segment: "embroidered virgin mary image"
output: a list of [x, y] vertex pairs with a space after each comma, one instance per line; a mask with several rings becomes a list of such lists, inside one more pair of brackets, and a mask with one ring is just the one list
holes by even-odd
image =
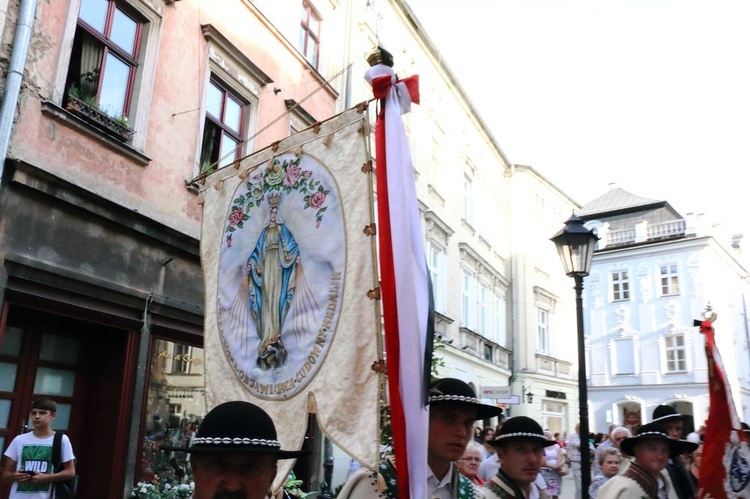
[[219, 267], [219, 327], [224, 350], [242, 382], [257, 395], [270, 398], [285, 398], [291, 396], [308, 383], [323, 362], [334, 333], [343, 289], [345, 264], [344, 218], [335, 181], [326, 168], [310, 155], [297, 156], [291, 153], [276, 157], [265, 166], [250, 173], [247, 180], [239, 185], [227, 215]]
[[[290, 230], [278, 218], [280, 195], [271, 193], [267, 198], [270, 209], [268, 224], [262, 230], [257, 243], [247, 262], [246, 272], [249, 288], [249, 303], [258, 332], [260, 340], [257, 363], [258, 367], [264, 370], [281, 367], [286, 363], [287, 355], [281, 336], [281, 332], [287, 315], [295, 297], [299, 275], [300, 293], [309, 296], [311, 293], [304, 280], [299, 248]], [[304, 313], [314, 312], [310, 310]]]

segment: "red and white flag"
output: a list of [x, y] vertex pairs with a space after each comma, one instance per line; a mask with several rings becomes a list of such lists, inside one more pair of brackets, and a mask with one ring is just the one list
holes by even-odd
[[714, 499], [750, 497], [750, 451], [747, 444], [747, 439], [740, 424], [722, 360], [719, 352], [716, 346], [712, 321], [696, 321], [704, 335], [709, 375], [710, 410], [705, 436], [699, 485], [705, 495], [709, 495]]
[[401, 115], [409, 111], [411, 102], [418, 103], [418, 81], [416, 75], [398, 82], [392, 68], [379, 63], [368, 70], [364, 78], [372, 85], [374, 97], [380, 99], [381, 107], [376, 124], [376, 171], [378, 219], [379, 256], [387, 370], [391, 411], [391, 419], [399, 494], [402, 499], [426, 497], [427, 469], [427, 434], [429, 422], [424, 379], [427, 327], [429, 312], [429, 276], [426, 264], [414, 176], [407, 139]]

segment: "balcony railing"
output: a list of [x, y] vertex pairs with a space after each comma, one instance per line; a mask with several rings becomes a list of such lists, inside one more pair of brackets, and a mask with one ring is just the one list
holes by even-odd
[[601, 229], [599, 234], [601, 239], [599, 243], [600, 248], [645, 242], [682, 236], [686, 233], [686, 223], [684, 219], [680, 219], [661, 223], [649, 224], [645, 222], [641, 222], [632, 228], [607, 231], [602, 238]]

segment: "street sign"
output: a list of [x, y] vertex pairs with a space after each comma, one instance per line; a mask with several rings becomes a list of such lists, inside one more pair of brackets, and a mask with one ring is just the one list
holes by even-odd
[[511, 388], [508, 386], [485, 386], [480, 388], [480, 398], [487, 399], [507, 399], [511, 397]]
[[520, 400], [519, 396], [515, 395], [512, 395], [508, 398], [502, 398], [496, 399], [496, 402], [501, 404], [505, 404], [516, 405], [520, 404]]

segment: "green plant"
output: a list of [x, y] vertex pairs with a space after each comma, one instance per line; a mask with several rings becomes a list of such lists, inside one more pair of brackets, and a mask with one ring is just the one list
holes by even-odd
[[73, 98], [92, 108], [98, 108], [95, 95], [88, 95], [81, 91], [81, 89], [75, 85], [71, 85], [67, 91], [68, 96]]
[[165, 484], [160, 488], [155, 484], [141, 481], [132, 489], [130, 497], [140, 499], [187, 499], [192, 496], [194, 489], [194, 484], [185, 484], [175, 485]]
[[128, 127], [128, 117], [123, 114], [112, 119], [119, 124], [124, 127]]

